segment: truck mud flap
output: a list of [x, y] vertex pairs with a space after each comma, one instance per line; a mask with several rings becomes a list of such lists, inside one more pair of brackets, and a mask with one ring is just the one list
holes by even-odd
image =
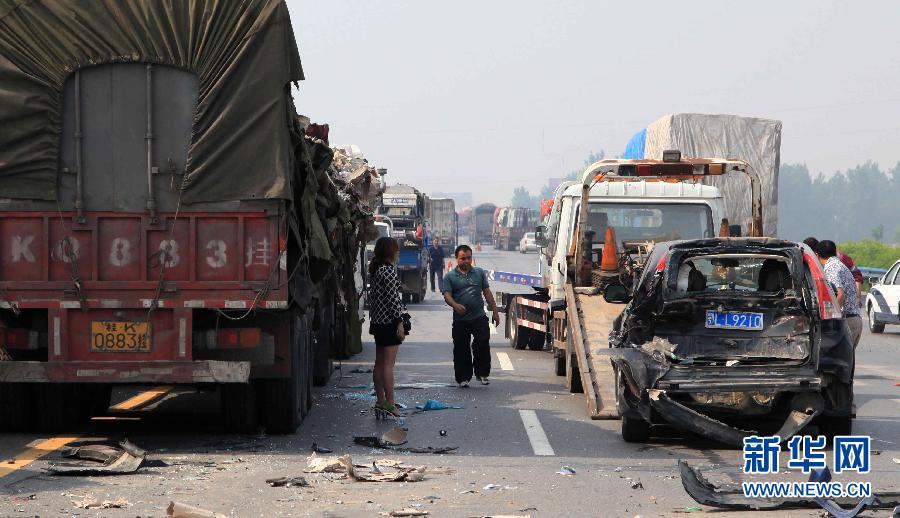
[[[854, 517], [865, 509], [892, 509], [900, 504], [900, 492], [873, 489], [873, 495], [860, 501], [854, 501], [850, 498], [839, 498], [819, 501], [809, 498], [745, 498], [741, 484], [725, 484], [717, 486], [709, 482], [700, 471], [692, 467], [685, 460], [679, 460], [678, 465], [683, 486], [687, 493], [697, 502], [703, 505], [722, 509], [751, 511], [756, 510], [776, 510], [806, 508], [825, 508], [834, 516]], [[830, 480], [830, 472], [825, 477]], [[810, 481], [816, 474], [812, 473]], [[844, 510], [848, 506], [853, 508]]]
[[[758, 434], [757, 432], [738, 429], [695, 411], [669, 398], [665, 391], [651, 388], [648, 393], [651, 406], [672, 425], [682, 430], [695, 433], [733, 447], [743, 447], [743, 438]], [[824, 403], [819, 395], [810, 393], [797, 395], [792, 402], [794, 408], [776, 434], [784, 442], [802, 429], [821, 413]]]

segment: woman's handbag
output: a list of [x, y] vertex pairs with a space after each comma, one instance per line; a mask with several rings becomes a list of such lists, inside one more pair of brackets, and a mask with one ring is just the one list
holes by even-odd
[[405, 334], [407, 335], [410, 333], [411, 329], [411, 316], [407, 313], [402, 313], [401, 316], [402, 321]]

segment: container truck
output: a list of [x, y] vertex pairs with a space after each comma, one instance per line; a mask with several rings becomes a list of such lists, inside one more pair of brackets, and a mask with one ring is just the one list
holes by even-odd
[[516, 249], [520, 241], [526, 232], [533, 231], [538, 222], [538, 212], [533, 209], [522, 207], [507, 207], [500, 209], [497, 217], [493, 242], [494, 249], [511, 251]]
[[496, 209], [496, 205], [489, 203], [484, 203], [473, 208], [470, 218], [469, 231], [470, 244], [474, 246], [482, 243], [487, 244], [492, 242]]
[[458, 217], [455, 208], [455, 201], [450, 198], [427, 198], [426, 203], [426, 218], [428, 222], [429, 236], [429, 240], [436, 241], [447, 249], [451, 250], [455, 249], [458, 243]]

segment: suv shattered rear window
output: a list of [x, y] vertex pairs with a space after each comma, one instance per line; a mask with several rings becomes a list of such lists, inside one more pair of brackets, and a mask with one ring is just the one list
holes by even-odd
[[790, 272], [790, 265], [787, 258], [776, 255], [750, 254], [717, 254], [688, 257], [684, 259], [679, 266], [676, 283], [676, 294], [693, 296], [705, 294], [713, 294], [725, 291], [775, 295], [792, 292], [795, 288]]

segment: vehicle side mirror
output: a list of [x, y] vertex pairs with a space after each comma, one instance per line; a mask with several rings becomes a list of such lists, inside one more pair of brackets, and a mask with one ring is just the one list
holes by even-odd
[[732, 237], [741, 237], [742, 235], [742, 229], [740, 225], [729, 225], [729, 235]]
[[608, 284], [603, 291], [603, 297], [606, 302], [611, 303], [627, 303], [630, 299], [628, 291], [626, 287], [620, 284]]
[[535, 241], [537, 246], [541, 248], [546, 248], [548, 245], [548, 240], [546, 235], [547, 227], [542, 225], [535, 228]]

